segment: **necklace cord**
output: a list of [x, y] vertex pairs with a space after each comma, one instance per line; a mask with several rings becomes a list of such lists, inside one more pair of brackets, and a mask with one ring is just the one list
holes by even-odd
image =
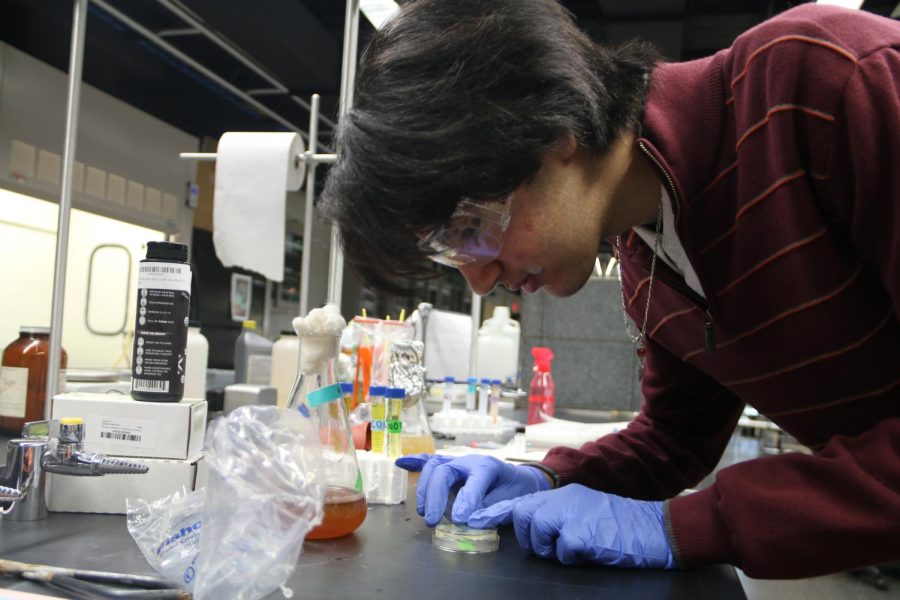
[[[650, 271], [650, 276], [648, 286], [647, 301], [645, 307], [642, 326], [638, 335], [633, 332], [627, 310], [627, 306], [625, 298], [624, 284], [621, 288], [621, 292], [625, 330], [634, 347], [640, 361], [641, 372], [643, 371], [644, 353], [644, 341], [646, 335], [653, 284], [655, 279], [655, 272], [662, 234], [663, 211], [661, 198], [657, 208], [657, 218], [655, 231], [654, 250]], [[621, 262], [622, 246], [620, 236], [616, 235], [616, 243]]]

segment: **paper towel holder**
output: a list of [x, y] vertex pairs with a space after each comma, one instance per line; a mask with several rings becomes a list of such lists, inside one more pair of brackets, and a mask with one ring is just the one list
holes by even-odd
[[[308, 300], [310, 247], [308, 245], [311, 238], [311, 230], [315, 173], [316, 167], [320, 164], [328, 164], [335, 163], [338, 155], [331, 153], [314, 153], [317, 144], [318, 134], [319, 103], [321, 99], [317, 93], [311, 96], [310, 109], [309, 148], [303, 152], [295, 156], [294, 167], [299, 167], [299, 160], [306, 163], [306, 174], [307, 182], [304, 223], [304, 227], [300, 293], [300, 314], [306, 314], [308, 307]], [[178, 157], [185, 160], [215, 161], [218, 153], [181, 152]], [[342, 269], [342, 263], [338, 264], [335, 260], [330, 260], [329, 283], [341, 279], [338, 275]]]
[[[336, 162], [336, 154], [314, 154], [309, 150], [294, 156], [294, 167], [299, 167], [301, 162], [306, 163], [307, 167], [313, 164], [328, 164]], [[178, 157], [186, 160], [209, 161], [215, 161], [218, 154], [214, 153], [181, 152]]]

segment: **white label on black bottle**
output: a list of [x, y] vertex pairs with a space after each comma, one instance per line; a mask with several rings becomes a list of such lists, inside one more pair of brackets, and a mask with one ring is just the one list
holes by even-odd
[[172, 395], [181, 396], [184, 388], [186, 360], [185, 355], [190, 298], [191, 276], [190, 266], [182, 263], [144, 261], [139, 266], [137, 308], [132, 369], [132, 391], [148, 394]]
[[7, 417], [24, 418], [26, 410], [28, 379], [29, 371], [27, 367], [0, 367], [0, 416]]
[[163, 290], [178, 290], [190, 293], [191, 289], [191, 270], [189, 265], [177, 263], [157, 262], [142, 262], [139, 266], [139, 288], [151, 288]]

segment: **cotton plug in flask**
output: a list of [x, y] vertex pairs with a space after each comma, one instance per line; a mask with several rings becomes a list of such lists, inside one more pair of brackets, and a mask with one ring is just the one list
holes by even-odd
[[551, 362], [554, 354], [550, 348], [540, 347], [534, 347], [531, 351], [535, 361], [534, 371], [529, 390], [529, 408], [527, 424], [535, 424], [545, 421], [544, 416], [553, 416], [555, 401], [555, 384], [551, 372]]
[[339, 353], [340, 333], [346, 323], [331, 304], [321, 309], [315, 309], [305, 318], [294, 319], [294, 327], [300, 339], [300, 370], [290, 395], [289, 407], [312, 419], [318, 429], [323, 448], [323, 456], [327, 485], [324, 501], [323, 522], [308, 533], [307, 539], [329, 539], [348, 535], [358, 528], [366, 518], [367, 507], [346, 408], [342, 398], [341, 388], [335, 376], [335, 364]]

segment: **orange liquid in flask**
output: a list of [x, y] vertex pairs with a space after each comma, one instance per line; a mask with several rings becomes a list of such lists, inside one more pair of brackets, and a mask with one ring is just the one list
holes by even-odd
[[430, 435], [407, 435], [403, 434], [401, 438], [402, 455], [407, 455], [421, 453], [433, 453], [436, 451], [434, 438]]
[[323, 522], [308, 533], [307, 539], [330, 539], [348, 535], [359, 527], [365, 519], [367, 512], [367, 506], [365, 496], [355, 490], [343, 487], [331, 486], [325, 491]]

